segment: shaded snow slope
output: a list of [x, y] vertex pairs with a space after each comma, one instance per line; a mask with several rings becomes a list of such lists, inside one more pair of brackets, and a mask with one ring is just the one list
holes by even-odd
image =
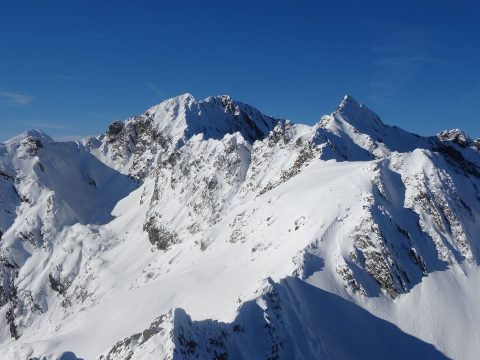
[[415, 357], [473, 359], [480, 350], [480, 311], [475, 302], [479, 295], [480, 158], [476, 142], [459, 130], [451, 130], [427, 139], [384, 124], [377, 115], [347, 95], [336, 110], [311, 127], [265, 116], [255, 109], [223, 95], [198, 101], [188, 94], [165, 101], [134, 118], [112, 124], [104, 135], [75, 142], [57, 143], [38, 131], [24, 134], [0, 145], [0, 281], [0, 350], [8, 359], [78, 357], [86, 359], [211, 358], [302, 358], [396, 358]]
[[431, 345], [403, 332], [395, 326], [374, 316], [369, 312], [339, 296], [310, 285], [297, 278], [288, 278], [277, 284], [268, 278], [261, 290], [263, 295], [256, 300], [243, 303], [232, 323], [224, 323], [212, 320], [194, 321], [181, 308], [158, 318], [146, 329], [118, 342], [112, 349], [102, 355], [99, 359], [124, 359], [131, 355], [131, 359], [146, 359], [160, 348], [174, 359], [221, 358], [242, 359], [265, 359], [281, 357], [291, 359], [353, 359], [357, 358], [376, 359], [398, 359], [413, 358], [446, 359], [444, 355]]

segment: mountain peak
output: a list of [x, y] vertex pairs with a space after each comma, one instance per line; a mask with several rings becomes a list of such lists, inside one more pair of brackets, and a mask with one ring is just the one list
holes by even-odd
[[438, 138], [443, 141], [448, 142], [453, 142], [459, 145], [464, 148], [472, 145], [474, 143], [473, 142], [469, 136], [463, 131], [457, 128], [449, 130], [445, 130], [437, 134], [437, 139]]
[[17, 143], [25, 139], [30, 137], [40, 141], [43, 142], [53, 142], [54, 140], [47, 134], [39, 129], [32, 129], [27, 131], [26, 131], [21, 134], [9, 139], [4, 143], [7, 144], [7, 145]]
[[147, 110], [145, 114], [148, 115], [153, 114], [159, 110], [157, 109], [165, 108], [174, 107], [182, 105], [182, 106], [187, 105], [187, 106], [193, 103], [196, 103], [197, 101], [191, 93], [185, 93], [180, 95], [173, 97], [164, 100], [158, 104], [153, 106]]
[[236, 101], [227, 95], [210, 96], [203, 100], [196, 100], [189, 92], [181, 95], [164, 101], [148, 110], [145, 115], [152, 119], [155, 127], [165, 135], [172, 139], [175, 144], [179, 141], [184, 142], [194, 135], [202, 133], [205, 139], [212, 138], [218, 139], [229, 133], [240, 132], [245, 139], [252, 141], [262, 138], [275, 126], [277, 119], [264, 115], [256, 109], [248, 105]]
[[337, 109], [333, 114], [336, 118], [340, 118], [355, 127], [359, 131], [368, 133], [372, 128], [376, 128], [380, 127], [384, 125], [380, 119], [377, 114], [376, 114], [363, 104], [360, 103], [351, 96], [347, 94], [343, 98], [340, 104]]
[[187, 103], [198, 102], [192, 94], [187, 92], [188, 93], [185, 93], [169, 99], [165, 101], [171, 101], [185, 103]]
[[[173, 151], [180, 148], [196, 135], [202, 134], [198, 139], [207, 140], [211, 139], [221, 140], [228, 134], [240, 133], [245, 141], [251, 143], [255, 141], [264, 139], [280, 120], [263, 114], [253, 107], [234, 100], [228, 95], [211, 96], [203, 100], [196, 100], [191, 94], [187, 93], [182, 95], [169, 99], [149, 109], [144, 113], [126, 120], [113, 122], [105, 134], [101, 136], [95, 141], [89, 139], [83, 142], [107, 162], [112, 161], [123, 166], [136, 177], [140, 178], [145, 177], [149, 171], [149, 166], [160, 157], [165, 155], [167, 151]], [[131, 158], [135, 159], [130, 163]]]
[[337, 109], [337, 111], [347, 111], [350, 109], [358, 109], [362, 107], [362, 104], [361, 104], [354, 98], [350, 95], [346, 93], [343, 98]]

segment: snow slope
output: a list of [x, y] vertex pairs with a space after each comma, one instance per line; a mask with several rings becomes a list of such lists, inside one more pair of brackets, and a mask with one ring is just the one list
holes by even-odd
[[104, 135], [77, 142], [58, 143], [37, 130], [23, 134], [0, 145], [0, 235], [0, 351], [5, 359], [73, 359], [228, 358], [232, 359], [403, 358], [412, 357], [474, 359], [480, 350], [480, 272], [479, 268], [480, 172], [479, 144], [459, 130], [446, 131], [434, 137], [421, 137], [384, 124], [373, 112], [347, 95], [336, 110], [311, 127], [265, 116], [252, 107], [222, 95], [199, 101], [188, 94], [168, 100], [133, 118], [113, 123]]

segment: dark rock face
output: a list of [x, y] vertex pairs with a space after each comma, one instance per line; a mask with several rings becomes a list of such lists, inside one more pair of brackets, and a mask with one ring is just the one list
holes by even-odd
[[0, 170], [0, 177], [2, 177], [7, 180], [13, 181], [14, 179], [14, 177], [13, 176], [8, 174], [7, 172]]
[[464, 148], [470, 146], [472, 142], [470, 138], [462, 131], [458, 129], [454, 129], [452, 130], [446, 130], [441, 132], [438, 136], [438, 138], [442, 141], [447, 142], [449, 141], [455, 143]]
[[17, 288], [15, 284], [15, 280], [18, 275], [18, 267], [9, 263], [5, 258], [0, 259], [0, 278], [1, 282], [0, 289], [0, 306], [8, 306], [5, 316], [9, 329], [11, 337], [17, 340], [21, 335], [17, 327], [16, 322], [18, 299]]
[[12, 298], [16, 297], [16, 290], [14, 282], [18, 272], [18, 266], [11, 264], [6, 258], [0, 258], [0, 307], [8, 303]]
[[440, 144], [434, 150], [442, 154], [446, 157], [448, 161], [460, 167], [465, 173], [473, 176], [480, 179], [480, 172], [478, 166], [471, 162], [466, 159], [465, 158], [460, 151], [456, 149], [452, 146]]
[[122, 130], [124, 126], [124, 123], [121, 121], [116, 121], [109, 125], [109, 126], [107, 134], [110, 135], [118, 135]]
[[122, 140], [124, 136], [123, 136], [126, 130], [125, 129], [125, 123], [123, 122], [118, 121], [111, 124], [106, 134], [108, 143], [113, 143], [118, 140]]
[[271, 146], [273, 146], [273, 144], [282, 143], [285, 145], [290, 142], [291, 138], [290, 130], [291, 131], [293, 127], [293, 125], [291, 122], [287, 121], [280, 121], [270, 133], [268, 136], [268, 141]]
[[62, 281], [58, 280], [50, 273], [49, 275], [49, 279], [50, 287], [56, 292], [63, 295], [68, 287], [68, 286], [60, 282]]
[[29, 155], [33, 156], [37, 155], [38, 150], [42, 148], [43, 148], [43, 146], [42, 142], [38, 139], [34, 137], [30, 136], [29, 136], [22, 141], [22, 146], [25, 147], [26, 151]]
[[160, 250], [166, 250], [172, 245], [178, 242], [178, 237], [176, 233], [169, 231], [166, 227], [162, 225], [158, 225], [156, 220], [154, 217], [150, 217], [144, 225], [143, 229], [147, 232], [149, 239], [150, 243], [155, 246]]
[[10, 333], [12, 338], [16, 340], [20, 338], [20, 335], [17, 328], [15, 321], [16, 316], [15, 315], [15, 310], [17, 305], [16, 290], [15, 288], [15, 291], [13, 295], [12, 300], [9, 305], [8, 309], [6, 313], [6, 317], [7, 323], [9, 326]]
[[129, 170], [129, 174], [136, 179], [144, 179], [152, 170], [153, 165], [156, 161], [160, 161], [163, 157], [168, 155], [172, 146], [171, 140], [154, 126], [152, 118], [146, 115], [140, 115], [126, 122], [116, 122], [111, 124], [105, 138], [110, 148], [110, 155], [113, 160], [122, 164], [127, 164], [132, 159], [131, 166]]
[[203, 134], [207, 138], [214, 138], [219, 139], [228, 133], [240, 132], [247, 141], [252, 142], [265, 138], [279, 120], [273, 118], [262, 114], [256, 109], [248, 105], [237, 102], [228, 96], [217, 96], [208, 98], [202, 101], [196, 102], [194, 108], [195, 117], [209, 109], [215, 109], [215, 113], [212, 114], [215, 118], [226, 114], [227, 122], [222, 124], [222, 129], [213, 126], [207, 120], [205, 123], [206, 133]]

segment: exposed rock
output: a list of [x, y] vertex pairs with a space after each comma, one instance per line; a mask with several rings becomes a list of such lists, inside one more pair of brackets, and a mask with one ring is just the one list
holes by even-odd
[[453, 129], [451, 130], [447, 130], [443, 131], [437, 135], [440, 140], [446, 142], [450, 142], [448, 141], [455, 143], [464, 148], [465, 148], [471, 145], [472, 141], [464, 132], [459, 129]]
[[38, 150], [42, 148], [43, 148], [43, 146], [42, 142], [38, 139], [32, 136], [28, 136], [22, 141], [22, 145], [26, 150], [26, 151], [29, 155], [33, 156], [37, 155]]
[[68, 285], [64, 284], [59, 280], [54, 277], [50, 272], [48, 278], [49, 279], [50, 287], [56, 292], [57, 292], [62, 295], [66, 293], [65, 292], [68, 287]]
[[451, 146], [446, 145], [441, 145], [433, 150], [436, 151], [446, 156], [447, 159], [458, 166], [466, 173], [475, 177], [480, 178], [480, 171], [478, 166], [471, 162], [465, 159], [461, 152]]
[[179, 239], [176, 233], [177, 232], [169, 231], [165, 226], [157, 224], [157, 221], [155, 217], [150, 217], [144, 225], [143, 229], [147, 232], [150, 241], [152, 245], [156, 246], [160, 250], [166, 250], [172, 245], [178, 243]]
[[109, 127], [107, 133], [106, 132], [107, 138], [107, 143], [111, 143], [115, 142], [118, 138], [118, 136], [122, 131], [124, 127], [124, 123], [120, 121], [116, 121], [109, 125]]

